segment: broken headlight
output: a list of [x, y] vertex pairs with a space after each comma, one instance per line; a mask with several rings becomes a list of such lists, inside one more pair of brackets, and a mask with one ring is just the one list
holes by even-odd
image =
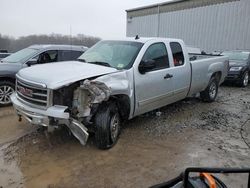
[[72, 106], [73, 92], [74, 88], [73, 86], [69, 86], [67, 87], [61, 88], [53, 91], [53, 105], [57, 105], [68, 106], [70, 109]]

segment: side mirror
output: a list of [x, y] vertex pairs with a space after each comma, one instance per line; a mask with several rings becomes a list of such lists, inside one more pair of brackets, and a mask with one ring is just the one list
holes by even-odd
[[32, 59], [30, 60], [26, 63], [28, 65], [26, 66], [31, 66], [37, 64], [37, 60]]
[[149, 71], [155, 68], [156, 66], [155, 61], [151, 59], [150, 60], [142, 61], [141, 62], [139, 65], [138, 69], [141, 74], [144, 74]]

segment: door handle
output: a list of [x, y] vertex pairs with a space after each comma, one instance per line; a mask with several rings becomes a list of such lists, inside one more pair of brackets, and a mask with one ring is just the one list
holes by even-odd
[[164, 79], [168, 79], [173, 77], [174, 76], [170, 74], [166, 74], [164, 77]]

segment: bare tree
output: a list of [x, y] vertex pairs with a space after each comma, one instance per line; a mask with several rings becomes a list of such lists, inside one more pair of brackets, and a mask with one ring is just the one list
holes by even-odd
[[79, 34], [75, 36], [64, 35], [58, 34], [53, 34], [55, 33], [48, 35], [31, 35], [23, 37], [20, 37], [16, 39], [6, 36], [4, 36], [0, 34], [0, 50], [2, 49], [7, 50], [11, 52], [15, 52], [19, 50], [35, 44], [64, 44], [81, 45], [85, 46], [90, 47], [100, 40], [100, 38], [98, 37], [88, 36], [83, 34]]

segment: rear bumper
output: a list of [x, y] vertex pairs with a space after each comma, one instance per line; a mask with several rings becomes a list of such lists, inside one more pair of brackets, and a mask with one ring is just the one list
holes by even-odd
[[47, 127], [52, 126], [62, 125], [66, 125], [71, 131], [76, 138], [80, 141], [82, 145], [85, 145], [87, 141], [89, 135], [87, 131], [87, 128], [80, 122], [71, 118], [69, 113], [68, 113], [64, 111], [68, 108], [65, 106], [52, 106], [45, 110], [31, 107], [21, 102], [17, 97], [16, 93], [14, 93], [10, 97], [14, 107], [18, 116], [21, 117], [25, 118], [30, 124], [35, 125]]

